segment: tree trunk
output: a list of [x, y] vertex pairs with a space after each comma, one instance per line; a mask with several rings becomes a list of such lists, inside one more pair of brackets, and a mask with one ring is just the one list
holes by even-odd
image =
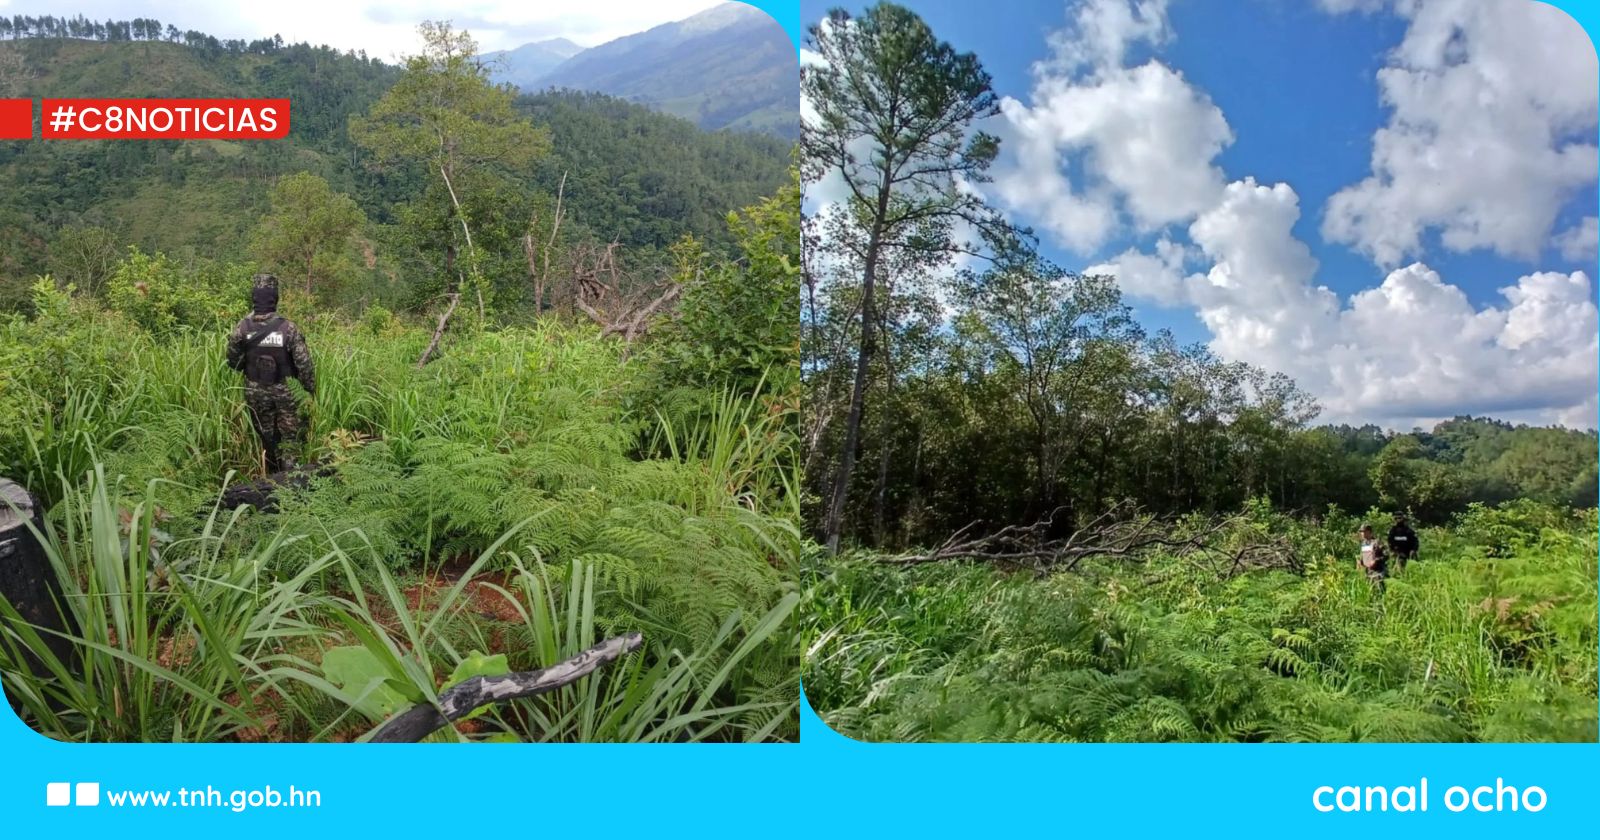
[[461, 292], [457, 291], [451, 293], [448, 297], [448, 305], [440, 317], [435, 330], [429, 343], [416, 363], [417, 370], [423, 368], [432, 356], [438, 346], [449, 319], [459, 302]]
[[885, 440], [881, 448], [879, 461], [874, 503], [874, 532], [876, 545], [881, 548], [887, 544], [886, 531], [886, 504], [888, 469], [891, 457], [892, 448], [889, 441]]
[[875, 225], [871, 234], [864, 267], [862, 306], [862, 333], [849, 409], [845, 421], [845, 433], [825, 526], [827, 551], [831, 554], [837, 554], [851, 478], [855, 464], [868, 377], [868, 367], [873, 353], [876, 316], [874, 306], [876, 264], [880, 247], [881, 230]]
[[[886, 427], [881, 445], [874, 502], [874, 538], [876, 546], [880, 548], [886, 545], [886, 511], [888, 474], [893, 448], [893, 436]], [[883, 357], [886, 379], [886, 389], [884, 405], [893, 411], [896, 382], [896, 373], [893, 361], [893, 351], [888, 340], [889, 331], [883, 327], [882, 332], [884, 339], [881, 351]]]

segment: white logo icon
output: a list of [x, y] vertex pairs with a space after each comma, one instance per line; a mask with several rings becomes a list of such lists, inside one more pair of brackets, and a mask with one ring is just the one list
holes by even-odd
[[99, 783], [91, 782], [73, 784], [69, 782], [49, 782], [47, 786], [47, 807], [57, 807], [73, 805], [82, 806], [97, 806], [99, 802]]

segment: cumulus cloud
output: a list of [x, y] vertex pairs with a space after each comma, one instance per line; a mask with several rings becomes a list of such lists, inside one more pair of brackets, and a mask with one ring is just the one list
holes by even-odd
[[[1381, 284], [1343, 297], [1318, 282], [1319, 262], [1293, 231], [1303, 212], [1292, 185], [1227, 177], [1214, 161], [1234, 136], [1221, 110], [1178, 71], [1154, 59], [1126, 66], [1137, 45], [1156, 46], [1173, 37], [1162, 0], [1087, 0], [1075, 7], [1068, 27], [1050, 38], [1052, 58], [1037, 64], [1028, 100], [1006, 99], [992, 129], [1004, 142], [989, 195], [1058, 245], [1091, 256], [1115, 235], [1132, 230], [1155, 238], [1155, 244], [1100, 258], [1084, 273], [1114, 275], [1129, 298], [1192, 310], [1212, 335], [1211, 347], [1218, 355], [1289, 375], [1323, 404], [1323, 422], [1380, 423], [1404, 429], [1467, 412], [1593, 428], [1596, 422], [1597, 315], [1588, 273], [1530, 272], [1501, 289], [1494, 304], [1480, 305], [1417, 258], [1429, 228], [1453, 251], [1482, 247], [1528, 256], [1554, 246], [1567, 260], [1594, 259], [1600, 219], [1589, 217], [1551, 238], [1556, 213], [1576, 188], [1593, 181], [1595, 150], [1574, 135], [1595, 125], [1593, 53], [1577, 91], [1541, 90], [1535, 79], [1570, 79], [1573, 63], [1544, 45], [1560, 31], [1544, 13], [1485, 12], [1480, 6], [1522, 8], [1523, 3], [1459, 3], [1454, 0], [1397, 0], [1411, 26], [1379, 83], [1395, 114], [1375, 138], [1374, 177], [1345, 191], [1327, 208], [1323, 234], [1339, 233], [1392, 268]], [[1382, 0], [1322, 0], [1334, 11], [1376, 11]]]
[[1417, 263], [1391, 272], [1380, 287], [1355, 294], [1339, 320], [1341, 339], [1328, 353], [1333, 386], [1328, 413], [1345, 417], [1435, 418], [1467, 411], [1502, 414], [1521, 412], [1579, 426], [1595, 426], [1597, 318], [1586, 273], [1533, 272], [1499, 290], [1507, 305], [1476, 310], [1459, 288], [1445, 283], [1434, 270]]
[[1559, 251], [1563, 258], [1572, 261], [1594, 262], [1600, 252], [1600, 218], [1588, 216], [1575, 225], [1560, 232], [1553, 239], [1553, 243]]
[[1054, 72], [1070, 74], [1084, 67], [1121, 67], [1129, 47], [1140, 42], [1159, 44], [1169, 39], [1171, 34], [1167, 16], [1167, 0], [1119, 0], [1115, 2], [1090, 2], [1079, 5], [1072, 26], [1052, 33], [1047, 39], [1054, 56], [1044, 65]]
[[1596, 426], [1596, 359], [1600, 328], [1586, 273], [1535, 272], [1498, 291], [1504, 304], [1477, 309], [1462, 289], [1448, 283], [1426, 264], [1414, 263], [1390, 272], [1380, 286], [1355, 293], [1346, 300], [1314, 282], [1317, 261], [1291, 231], [1300, 213], [1296, 194], [1287, 184], [1261, 185], [1250, 178], [1228, 184], [1218, 205], [1199, 216], [1189, 228], [1190, 237], [1212, 266], [1182, 277], [1183, 248], [1165, 239], [1151, 255], [1132, 250], [1086, 271], [1116, 275], [1123, 290], [1134, 297], [1190, 306], [1213, 335], [1211, 346], [1219, 355], [1287, 374], [1321, 401], [1324, 422], [1374, 422], [1405, 429], [1462, 413], [1487, 413], [1582, 427]]
[[1082, 272], [1087, 275], [1113, 275], [1124, 294], [1172, 307], [1188, 303], [1183, 269], [1191, 257], [1189, 248], [1163, 236], [1156, 244], [1154, 254], [1146, 254], [1134, 249], [1129, 249], [1108, 261], [1088, 267]]
[[[993, 127], [1005, 153], [995, 168], [993, 188], [1001, 204], [1032, 219], [1058, 243], [1079, 253], [1090, 253], [1104, 244], [1126, 215], [1136, 229], [1148, 232], [1189, 218], [1214, 203], [1224, 184], [1223, 172], [1211, 162], [1234, 138], [1221, 112], [1204, 93], [1188, 83], [1180, 73], [1154, 59], [1134, 67], [1122, 66], [1130, 46], [1142, 42], [1158, 43], [1169, 36], [1165, 0], [1091, 0], [1080, 5], [1068, 28], [1050, 37], [1054, 57], [1035, 66], [1035, 84], [1027, 103], [1010, 97], [1002, 99], [1000, 123]], [[1076, 167], [1082, 174], [1076, 184], [1068, 173]]]
[[[1595, 52], [1583, 30], [1561, 10], [1531, 0], [1401, 0], [1393, 8], [1409, 21], [1405, 36], [1377, 77], [1383, 103], [1391, 109], [1389, 122], [1374, 134], [1370, 176], [1329, 198], [1321, 231], [1328, 240], [1348, 244], [1387, 267], [1422, 254], [1424, 233], [1436, 230], [1443, 247], [1458, 252], [1487, 248], [1505, 256], [1532, 260], [1544, 249], [1561, 206], [1597, 177], [1597, 151], [1592, 139], [1600, 96]], [[1347, 0], [1324, 0], [1323, 7], [1343, 11], [1374, 5]]]
[[1299, 215], [1297, 195], [1286, 183], [1264, 186], [1248, 178], [1228, 185], [1219, 204], [1201, 215], [1190, 227], [1190, 237], [1214, 263], [1208, 272], [1188, 278], [1188, 294], [1200, 317], [1213, 334], [1212, 348], [1224, 357], [1247, 360], [1283, 372], [1294, 358], [1315, 353], [1331, 339], [1326, 329], [1328, 319], [1338, 308], [1335, 294], [1311, 283], [1318, 266], [1307, 247], [1290, 232]]

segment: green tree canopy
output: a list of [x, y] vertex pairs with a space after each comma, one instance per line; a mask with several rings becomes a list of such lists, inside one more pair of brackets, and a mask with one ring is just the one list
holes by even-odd
[[258, 225], [253, 244], [256, 257], [265, 266], [286, 276], [302, 279], [307, 295], [334, 278], [348, 259], [347, 247], [353, 234], [365, 223], [365, 216], [350, 196], [334, 192], [323, 178], [308, 172], [301, 172], [280, 178], [270, 194], [271, 211]]

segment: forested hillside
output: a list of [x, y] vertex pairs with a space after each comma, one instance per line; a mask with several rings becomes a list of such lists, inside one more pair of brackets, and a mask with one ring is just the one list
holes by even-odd
[[[404, 273], [408, 246], [396, 232], [400, 204], [423, 187], [417, 175], [379, 168], [349, 137], [349, 119], [367, 110], [399, 77], [400, 69], [367, 56], [275, 40], [220, 42], [199, 33], [145, 39], [127, 31], [74, 33], [64, 18], [9, 24], [14, 40], [0, 40], [0, 87], [20, 96], [255, 96], [292, 98], [292, 132], [286, 142], [0, 143], [0, 175], [14, 199], [0, 210], [0, 309], [26, 306], [29, 277], [47, 271], [85, 287], [101, 282], [107, 255], [131, 245], [184, 261], [243, 261], [255, 221], [269, 208], [269, 190], [281, 174], [310, 172], [353, 198], [366, 219], [341, 284], [351, 297], [368, 296], [396, 306], [413, 305], [419, 297], [393, 278]], [[562, 213], [570, 233], [619, 243], [625, 263], [641, 267], [662, 261], [664, 247], [689, 234], [721, 254], [734, 244], [722, 219], [728, 209], [750, 203], [783, 183], [789, 146], [766, 135], [702, 132], [686, 121], [596, 94], [552, 94], [518, 97], [514, 107], [543, 126], [555, 141], [525, 176], [553, 200], [566, 174]], [[526, 228], [533, 206], [506, 201], [498, 212]]]
[[763, 132], [793, 140], [797, 134], [798, 89], [794, 47], [779, 25], [766, 13], [740, 2], [727, 2], [692, 16], [592, 47], [567, 59], [524, 90], [553, 87], [605, 92], [691, 120], [703, 128]]

